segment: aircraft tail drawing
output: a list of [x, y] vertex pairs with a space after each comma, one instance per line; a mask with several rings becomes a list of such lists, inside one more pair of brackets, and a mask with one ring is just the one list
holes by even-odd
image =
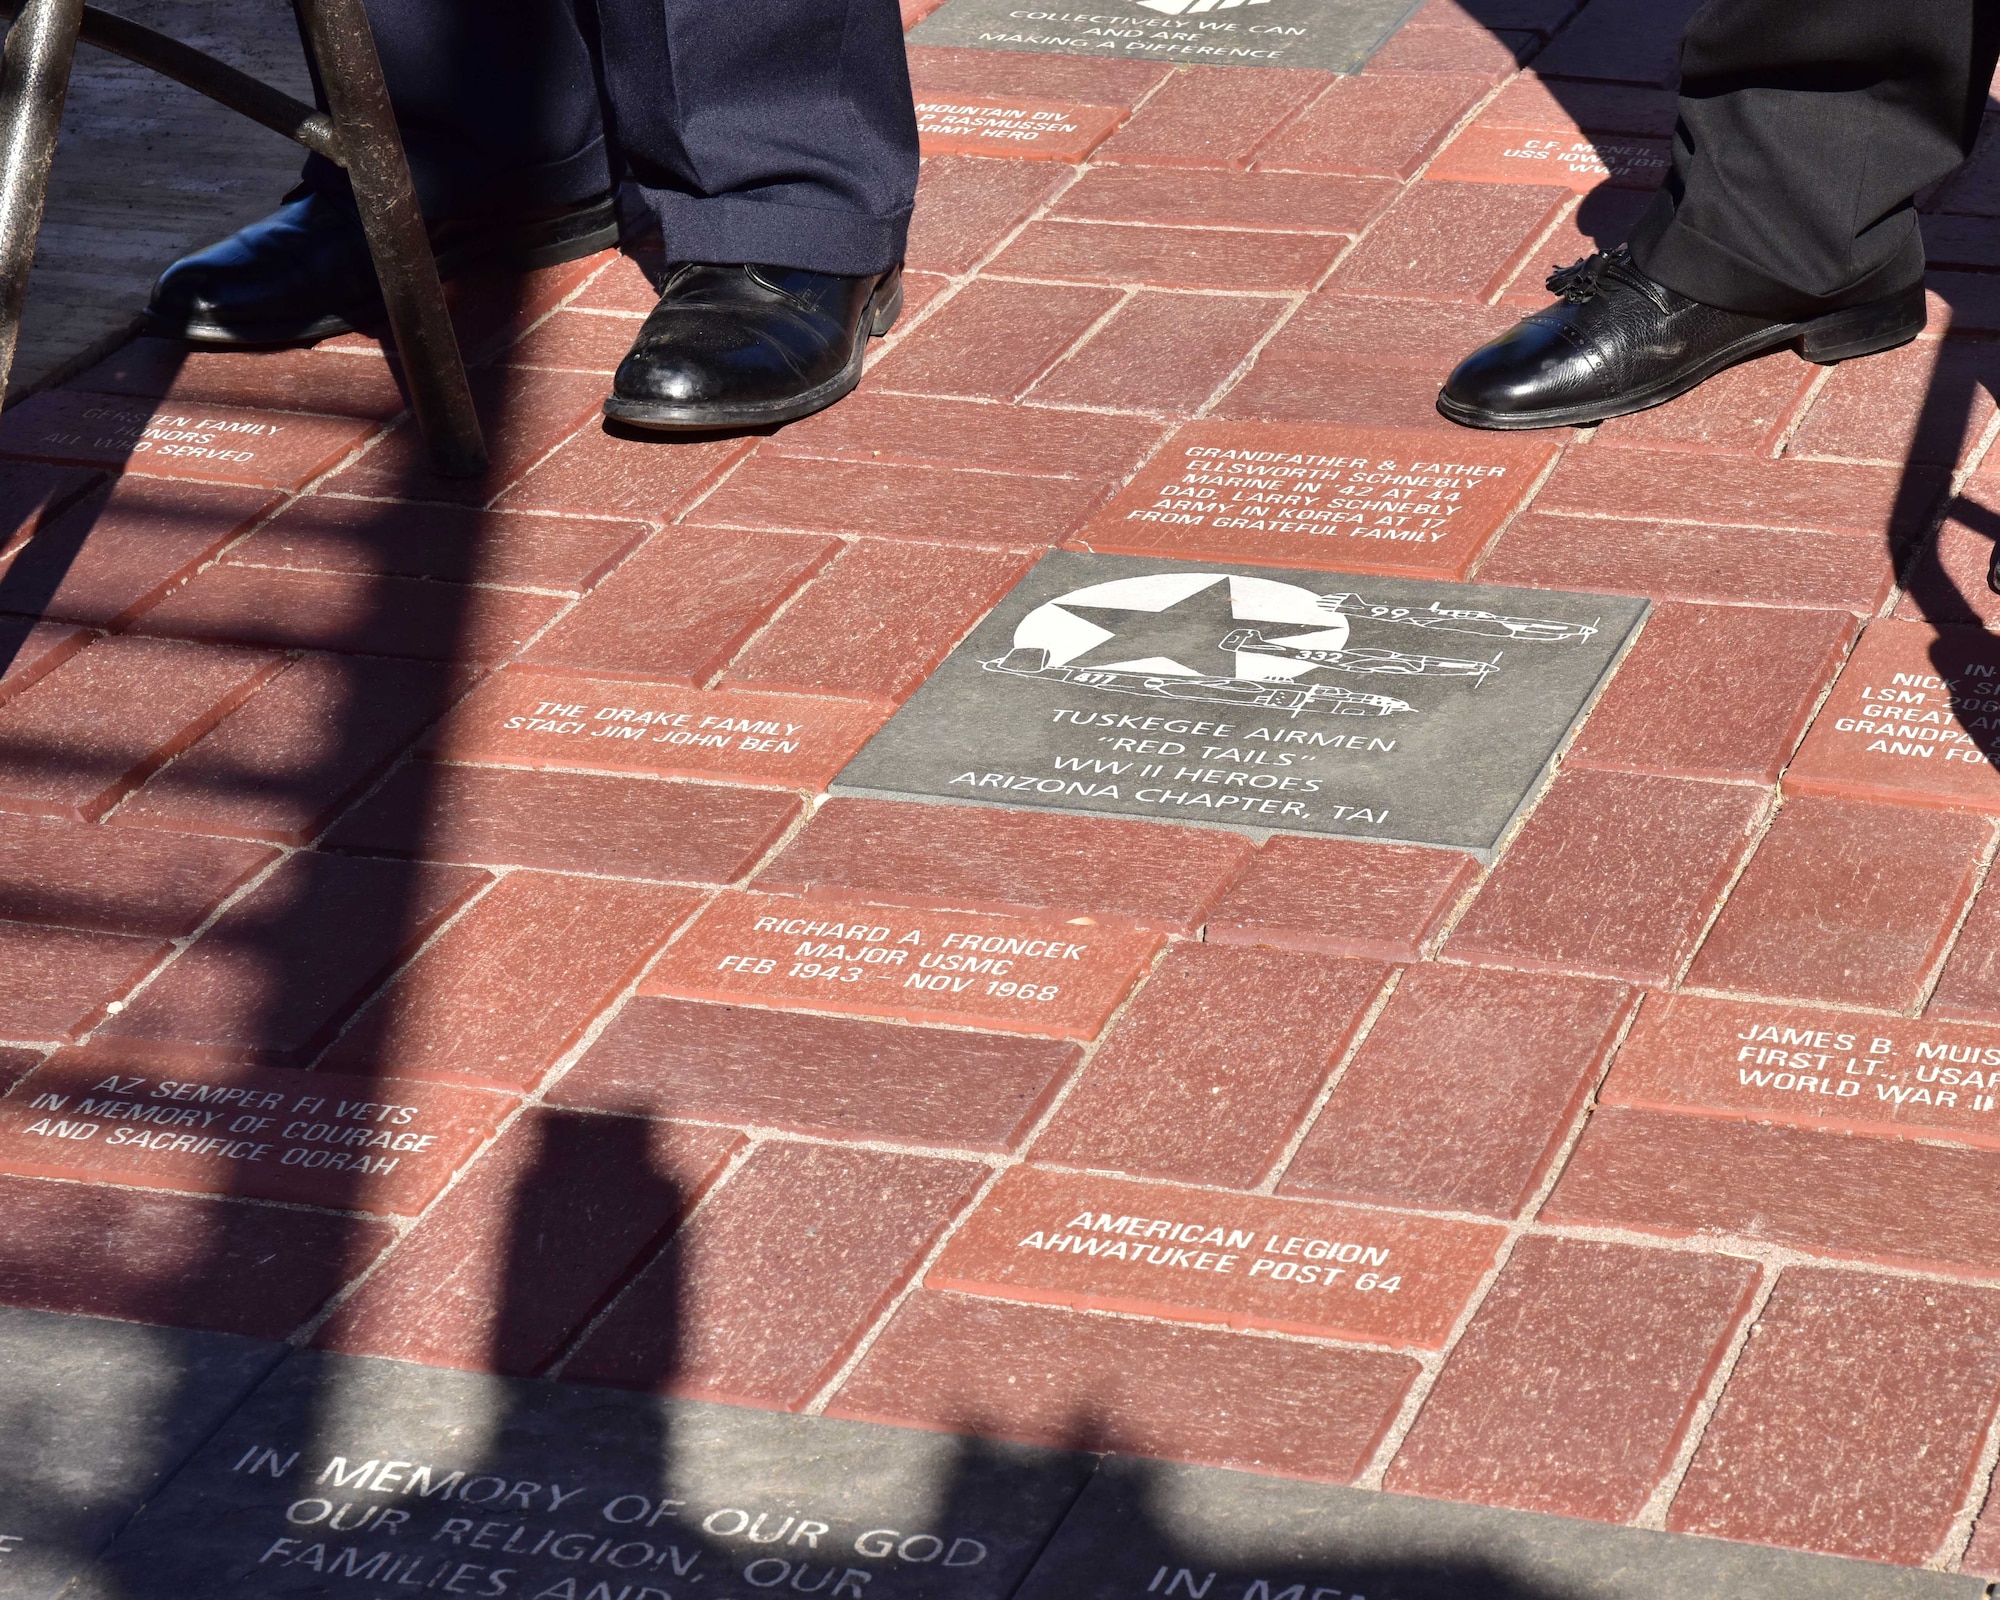
[[1097, 668], [1051, 665], [1048, 650], [1019, 646], [1003, 657], [980, 663], [987, 670], [1027, 678], [1065, 682], [1100, 691], [1297, 713], [1306, 712], [1341, 715], [1389, 715], [1414, 709], [1409, 703], [1386, 695], [1359, 692], [1335, 685], [1252, 680], [1220, 676], [1172, 676], [1114, 668]]
[[1303, 662], [1334, 670], [1392, 675], [1471, 679], [1478, 683], [1499, 669], [1498, 660], [1466, 659], [1407, 653], [1378, 647], [1319, 648], [1267, 639], [1256, 629], [1237, 629], [1220, 640], [1220, 649]]

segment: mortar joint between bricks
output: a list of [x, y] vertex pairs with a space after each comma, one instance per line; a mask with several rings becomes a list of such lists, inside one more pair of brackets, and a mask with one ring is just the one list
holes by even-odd
[[1637, 1527], [1664, 1531], [1671, 1504], [1684, 1482], [1710, 1421], [1782, 1275], [1783, 1266], [1761, 1261], [1759, 1277], [1746, 1306], [1705, 1387], [1690, 1403], [1674, 1457], [1631, 1522]]
[[1920, 1016], [1929, 1003], [1961, 936], [1965, 924], [1978, 898], [1992, 878], [1992, 868], [1996, 853], [2000, 848], [2000, 825], [1989, 818], [1987, 840], [1974, 867], [1971, 883], [1951, 927], [1945, 936], [1907, 1014], [1912, 1017]]
[[1969, 1476], [1962, 1501], [1938, 1546], [1924, 1563], [1925, 1567], [1935, 1570], [1957, 1570], [1963, 1561], [1993, 1481], [1996, 1461], [2000, 1461], [2000, 1407], [1996, 1407], [1989, 1415], [1980, 1448]]
[[696, 1217], [704, 1213], [748, 1161], [762, 1146], [760, 1141], [748, 1140], [732, 1155], [693, 1206], [646, 1242], [611, 1282], [592, 1311], [541, 1366], [537, 1376], [559, 1380], [563, 1369], [600, 1325], [609, 1318], [655, 1260], [691, 1225]]
[[1263, 1179], [1250, 1192], [1275, 1196], [1277, 1188], [1336, 1090], [1400, 986], [1405, 968], [1399, 964], [1391, 968], [1359, 1022], [1347, 1046], [1332, 1063], [1323, 1082], [1301, 1120], [1277, 1155]]
[[1744, 841], [1706, 915], [1690, 940], [1685, 954], [1662, 987], [1670, 991], [1679, 990], [1728, 902], [1775, 823], [1785, 801], [1780, 785], [1770, 785], [1763, 804], [1747, 825]]
[[1539, 1180], [1519, 1209], [1517, 1220], [1523, 1227], [1532, 1229], [1558, 1182], [1597, 1107], [1597, 1098], [1607, 1077], [1652, 992], [1634, 984], [1627, 1003], [1602, 1054], [1595, 1076], [1563, 1135], [1551, 1151]]

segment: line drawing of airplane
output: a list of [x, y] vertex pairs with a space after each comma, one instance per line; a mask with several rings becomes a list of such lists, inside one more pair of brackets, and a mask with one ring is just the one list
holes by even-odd
[[1335, 670], [1409, 676], [1468, 678], [1481, 682], [1500, 669], [1498, 656], [1490, 660], [1414, 654], [1376, 647], [1315, 648], [1295, 641], [1266, 639], [1257, 629], [1243, 628], [1227, 633], [1217, 647], [1228, 652], [1247, 651], [1263, 656], [1307, 662]]
[[1409, 703], [1386, 695], [1358, 692], [1338, 685], [1264, 681], [1222, 676], [1170, 676], [1113, 668], [1090, 668], [1051, 664], [1049, 651], [1038, 647], [1017, 647], [1001, 658], [980, 663], [984, 669], [1026, 678], [1061, 681], [1100, 691], [1284, 711], [1294, 714], [1304, 711], [1341, 715], [1389, 715], [1414, 709]]
[[1423, 609], [1373, 604], [1355, 592], [1322, 595], [1319, 600], [1330, 610], [1348, 616], [1423, 628], [1540, 643], [1576, 641], [1591, 638], [1598, 630], [1598, 623], [1575, 623], [1503, 615], [1485, 610], [1446, 608], [1435, 602]]

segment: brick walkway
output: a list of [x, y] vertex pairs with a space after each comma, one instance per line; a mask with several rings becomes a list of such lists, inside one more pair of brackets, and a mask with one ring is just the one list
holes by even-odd
[[[649, 295], [637, 267], [615, 257], [455, 291], [495, 460], [475, 485], [428, 477], [380, 348], [356, 336], [301, 353], [186, 355], [145, 341], [0, 421], [6, 665], [0, 688], [0, 1249], [0, 1303], [281, 1339], [326, 1350], [1143, 1456], [1968, 1572], [2000, 1575], [2000, 1514], [1981, 1519], [2000, 1439], [2000, 930], [1988, 558], [2000, 517], [1992, 383], [2000, 362], [2000, 166], [1982, 158], [1930, 202], [1935, 318], [1905, 351], [1832, 370], [1773, 355], [1662, 409], [1580, 432], [1492, 440], [1441, 423], [1431, 399], [1452, 358], [1538, 303], [1546, 269], [1620, 236], [1661, 171], [1676, 20], [1633, 0], [1520, 0], [1499, 38], [1433, 0], [1357, 76], [966, 49], [911, 52], [940, 146], [987, 147], [966, 107], [1046, 113], [1033, 140], [926, 160], [904, 316], [853, 399], [767, 438], [664, 445], [608, 436], [595, 414]], [[1061, 546], [1648, 597], [1645, 628], [1494, 863], [1438, 849], [823, 794], [832, 776], [1044, 551]], [[1246, 443], [1513, 468], [1438, 541], [1146, 522], [1179, 429]], [[952, 933], [1088, 951], [1060, 1002], [1039, 1012], [1016, 996], [861, 1006], [812, 973], [761, 980], [800, 938], [933, 947]]]

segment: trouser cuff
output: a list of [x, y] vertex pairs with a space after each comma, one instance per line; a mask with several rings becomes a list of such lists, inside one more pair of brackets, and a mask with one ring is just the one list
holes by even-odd
[[1632, 258], [1642, 271], [1662, 285], [1704, 304], [1745, 314], [1796, 321], [1894, 295], [1923, 281], [1926, 260], [1914, 210], [1907, 213], [1907, 237], [1887, 260], [1861, 278], [1831, 294], [1813, 295], [1782, 281], [1722, 243], [1694, 229], [1678, 217], [1672, 194], [1662, 189], [1638, 222], [1629, 241]]
[[879, 274], [896, 265], [905, 255], [910, 214], [908, 210], [886, 217], [728, 195], [704, 198], [631, 184], [626, 195], [657, 219], [668, 260], [728, 264], [755, 263], [852, 276]]

